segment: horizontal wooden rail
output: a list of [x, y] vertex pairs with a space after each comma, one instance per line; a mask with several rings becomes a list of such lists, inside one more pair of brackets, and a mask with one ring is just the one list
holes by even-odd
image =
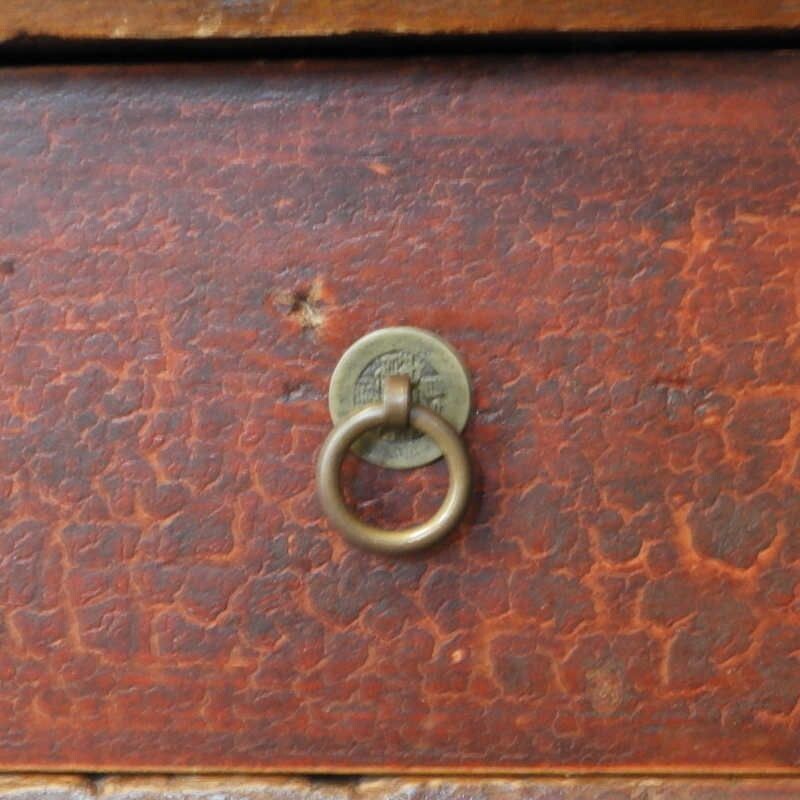
[[159, 39], [225, 37], [295, 37], [378, 32], [398, 34], [561, 32], [649, 32], [682, 31], [688, 32], [790, 30], [800, 28], [800, 3], [771, 0], [672, 0], [564, 0], [501, 0], [492, 4], [481, 0], [432, 0], [421, 5], [417, 0], [180, 0], [53, 0], [47, 3], [32, 3], [27, 0], [5, 0], [0, 9], [0, 42], [22, 36], [103, 39]]

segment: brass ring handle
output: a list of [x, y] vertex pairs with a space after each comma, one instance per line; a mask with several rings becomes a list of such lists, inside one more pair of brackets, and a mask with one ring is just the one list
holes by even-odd
[[[386, 381], [383, 403], [368, 405], [350, 415], [333, 429], [322, 446], [317, 463], [318, 494], [323, 508], [334, 527], [351, 543], [365, 549], [385, 554], [402, 554], [425, 548], [444, 537], [460, 520], [468, 503], [471, 479], [469, 462], [466, 449], [460, 437], [448, 422], [435, 412], [424, 406], [411, 404], [409, 378], [404, 376], [390, 376]], [[350, 447], [364, 432], [379, 426], [391, 425], [402, 428], [406, 423], [435, 441], [445, 457], [450, 475], [447, 493], [437, 512], [425, 522], [402, 530], [393, 531], [379, 528], [363, 522], [348, 508], [343, 499], [340, 482], [341, 465]]]

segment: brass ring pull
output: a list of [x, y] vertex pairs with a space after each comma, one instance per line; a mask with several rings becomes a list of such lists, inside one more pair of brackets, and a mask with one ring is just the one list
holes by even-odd
[[[318, 493], [324, 510], [334, 527], [351, 543], [365, 549], [386, 554], [402, 554], [425, 548], [444, 537], [458, 523], [467, 506], [471, 480], [468, 456], [462, 440], [448, 422], [435, 412], [424, 406], [412, 404], [410, 400], [410, 382], [407, 375], [393, 375], [386, 379], [383, 403], [368, 405], [352, 414], [333, 429], [322, 446], [317, 463]], [[343, 460], [351, 446], [363, 433], [375, 427], [387, 425], [397, 427], [411, 426], [434, 440], [445, 457], [450, 475], [448, 491], [437, 512], [425, 522], [402, 530], [392, 531], [379, 528], [361, 521], [345, 504], [340, 486], [340, 471]]]

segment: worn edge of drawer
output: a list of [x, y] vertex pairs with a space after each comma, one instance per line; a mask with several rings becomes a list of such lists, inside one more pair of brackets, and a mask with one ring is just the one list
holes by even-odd
[[0, 15], [0, 42], [23, 36], [43, 36], [67, 39], [88, 38], [115, 40], [128, 38], [159, 39], [229, 37], [237, 38], [323, 36], [358, 33], [425, 34], [465, 34], [547, 32], [667, 32], [776, 31], [800, 29], [800, 8], [795, 4], [766, 3], [761, 0], [740, 0], [733, 9], [727, 0], [708, 0], [700, 10], [694, 0], [677, 0], [666, 5], [658, 0], [616, 0], [601, 4], [588, 0], [571, 0], [557, 4], [543, 0], [505, 0], [497, 5], [472, 0], [431, 0], [422, 11], [414, 0], [346, 0], [336, 3], [312, 0], [284, 4], [270, 0], [164, 0], [158, 4], [133, 2], [129, 0], [53, 0], [49, 3], [31, 3], [26, 0], [6, 0]]
[[444, 777], [411, 778], [396, 776], [377, 779], [355, 777], [351, 780], [331, 780], [296, 777], [259, 778], [254, 776], [227, 776], [179, 777], [172, 775], [154, 775], [143, 777], [105, 776], [98, 778], [76, 775], [14, 775], [0, 776], [0, 798], [11, 800], [221, 800], [378, 800], [448, 800], [472, 798], [476, 800], [601, 800], [612, 797], [616, 800], [787, 800], [800, 796], [800, 781], [789, 779], [751, 778], [744, 779], [704, 778], [563, 778], [539, 779]]

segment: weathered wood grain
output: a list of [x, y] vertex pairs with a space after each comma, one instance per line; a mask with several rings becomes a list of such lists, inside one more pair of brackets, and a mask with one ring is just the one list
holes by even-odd
[[[800, 60], [796, 55], [734, 55], [712, 57], [641, 57], [24, 70], [4, 73], [0, 87], [0, 638], [0, 766], [27, 769], [452, 770], [797, 771], [800, 684], [800, 407], [798, 284], [800, 277]], [[329, 530], [313, 496], [313, 459], [329, 425], [325, 385], [341, 352], [361, 333], [390, 324], [414, 324], [440, 332], [464, 355], [474, 379], [476, 410], [466, 432], [478, 479], [473, 507], [460, 530], [436, 551], [401, 561], [354, 552]], [[400, 477], [351, 463], [347, 478], [367, 517], [388, 525], [429, 513], [445, 480], [441, 465]]]
[[20, 36], [50, 36], [68, 39], [83, 38], [109, 39], [130, 38], [156, 39], [226, 37], [319, 36], [355, 33], [429, 34], [462, 33], [687, 31], [692, 32], [790, 30], [800, 28], [800, 3], [784, 0], [675, 0], [669, 3], [658, 0], [503, 0], [494, 3], [475, 0], [432, 0], [422, 3], [412, 0], [181, 0], [54, 0], [46, 3], [33, 3], [28, 0], [4, 0], [0, 13], [0, 41]]
[[526, 779], [406, 778], [315, 780], [285, 777], [263, 778], [248, 776], [185, 777], [167, 776], [127, 777], [114, 775], [93, 779], [72, 776], [10, 775], [0, 778], [0, 799], [5, 800], [218, 800], [222, 798], [229, 800], [796, 800], [800, 792], [798, 779], [774, 778], [748, 779], [716, 779], [592, 778]]

